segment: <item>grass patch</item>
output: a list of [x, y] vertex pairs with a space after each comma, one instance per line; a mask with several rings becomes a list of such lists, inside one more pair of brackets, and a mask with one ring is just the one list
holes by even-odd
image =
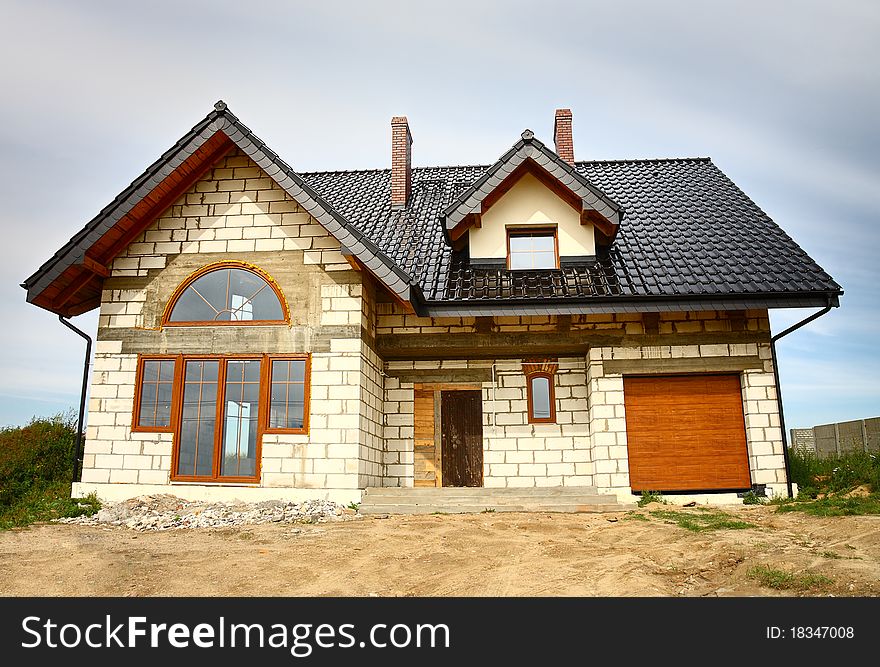
[[653, 502], [664, 504], [667, 504], [660, 492], [648, 491], [642, 491], [641, 496], [637, 503], [638, 507], [643, 507]]
[[92, 515], [100, 509], [100, 501], [93, 493], [85, 498], [76, 499], [70, 497], [70, 482], [56, 482], [51, 484], [43, 485], [34, 488], [11, 504], [0, 507], [0, 530], [26, 526], [36, 522], [45, 522], [60, 518], [74, 517], [84, 515]]
[[768, 501], [764, 496], [760, 496], [753, 491], [749, 491], [744, 493], [742, 499], [744, 505], [760, 505], [764, 504]]
[[801, 494], [815, 498], [819, 493], [836, 493], [845, 492], [860, 485], [867, 485], [873, 493], [880, 493], [880, 456], [871, 453], [855, 452], [820, 459], [813, 454], [794, 451], [790, 453], [790, 462], [792, 481], [797, 483]]
[[795, 500], [787, 499], [783, 502], [777, 503], [777, 512], [782, 513], [799, 511], [815, 516], [824, 517], [839, 516], [872, 515], [880, 514], [880, 493], [873, 493], [867, 496], [846, 498], [842, 495], [832, 495], [819, 499], [813, 499], [800, 495]]
[[632, 512], [621, 518], [624, 520], [649, 521], [649, 518], [645, 515], [641, 513], [636, 512]]
[[[790, 455], [792, 478], [800, 487], [797, 499], [775, 498], [770, 502], [781, 513], [798, 511], [815, 516], [824, 517], [880, 514], [880, 455], [862, 452], [855, 452], [821, 459], [812, 454], [793, 451]], [[867, 487], [867, 495], [847, 497], [848, 492], [858, 487]]]
[[811, 573], [793, 573], [767, 566], [754, 566], [747, 571], [747, 576], [758, 581], [763, 586], [779, 590], [789, 590], [801, 592], [823, 589], [833, 584], [833, 580], [825, 576]]
[[651, 516], [673, 522], [679, 526], [693, 532], [702, 532], [725, 529], [738, 529], [755, 528], [754, 524], [740, 520], [720, 510], [711, 510], [707, 508], [700, 508], [700, 512], [690, 512], [667, 510], [655, 510], [650, 512]]
[[27, 426], [0, 429], [0, 530], [25, 526], [35, 522], [95, 513], [101, 506], [95, 495], [85, 499], [70, 499], [70, 485], [74, 454], [75, 424], [73, 413], [50, 418], [34, 419]]

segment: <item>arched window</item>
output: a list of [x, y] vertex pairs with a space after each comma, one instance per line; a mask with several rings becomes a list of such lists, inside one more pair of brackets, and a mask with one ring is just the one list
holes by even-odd
[[289, 322], [288, 310], [284, 298], [274, 281], [262, 271], [253, 266], [230, 262], [223, 262], [205, 266], [191, 276], [179, 286], [170, 300], [163, 317], [163, 325], [222, 324], [280, 324]]
[[554, 375], [548, 372], [534, 372], [527, 375], [528, 419], [528, 423], [554, 423], [556, 419], [555, 408]]

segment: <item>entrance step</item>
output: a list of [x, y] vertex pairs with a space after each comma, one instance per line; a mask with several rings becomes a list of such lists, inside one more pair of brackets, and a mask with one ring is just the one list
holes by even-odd
[[432, 488], [371, 487], [366, 489], [359, 511], [363, 514], [426, 514], [502, 512], [564, 512], [569, 513], [592, 512], [615, 512], [635, 509], [636, 504], [619, 502], [614, 495], [598, 493], [596, 487], [478, 488], [460, 487]]

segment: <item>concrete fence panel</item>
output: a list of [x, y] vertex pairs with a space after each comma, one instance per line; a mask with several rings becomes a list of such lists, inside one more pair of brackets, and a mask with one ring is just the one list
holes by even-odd
[[864, 420], [866, 440], [866, 451], [871, 452], [880, 452], [880, 417], [873, 418]]
[[[801, 453], [814, 452], [818, 457], [823, 458], [855, 452], [880, 452], [880, 416], [863, 420], [855, 420], [815, 426], [811, 429], [791, 429], [791, 446]], [[812, 448], [809, 447], [812, 439]]]
[[832, 456], [837, 454], [837, 447], [835, 433], [835, 429], [833, 424], [817, 426], [813, 428], [815, 440], [816, 453], [820, 458], [825, 457]]

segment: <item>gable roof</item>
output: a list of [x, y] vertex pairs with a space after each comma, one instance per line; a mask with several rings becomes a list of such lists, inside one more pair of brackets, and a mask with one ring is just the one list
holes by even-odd
[[[237, 145], [310, 212], [345, 246], [342, 251], [355, 257], [401, 300], [408, 301], [423, 315], [472, 315], [764, 308], [836, 305], [842, 288], [707, 158], [601, 161], [566, 163], [533, 136], [523, 136], [496, 164], [413, 168], [412, 194], [406, 209], [392, 210], [390, 169], [296, 173], [219, 102], [217, 108], [162, 156], [22, 285], [28, 289], [28, 300], [59, 314], [74, 315], [99, 306], [102, 282], [113, 251], [185, 192], [217, 158]], [[596, 259], [553, 271], [520, 271], [470, 266], [466, 253], [454, 251], [447, 235], [451, 217], [474, 210], [503, 179], [529, 159], [582, 194], [595, 210], [618, 216], [619, 228], [612, 244], [599, 250]]]
[[837, 305], [842, 288], [707, 157], [695, 158], [649, 159], [575, 162], [575, 169], [627, 212], [612, 245], [600, 250], [595, 260], [550, 271], [519, 271], [471, 266], [465, 252], [455, 252], [448, 242], [439, 218], [490, 168], [482, 165], [414, 168], [411, 204], [405, 213], [390, 210], [390, 170], [302, 173], [303, 177], [335, 207], [387, 251], [422, 289], [425, 300], [420, 309], [423, 314], [459, 316], [518, 314], [734, 309]]
[[531, 130], [525, 130], [517, 142], [475, 181], [449, 204], [440, 216], [447, 232], [456, 228], [468, 215], [480, 213], [483, 202], [500, 186], [527, 164], [534, 164], [580, 199], [583, 209], [595, 211], [616, 229], [623, 215], [621, 208], [616, 202], [595, 186], [573, 166], [563, 160], [536, 138]]
[[343, 253], [354, 257], [394, 294], [407, 303], [411, 298], [409, 276], [376, 245], [329, 204], [286, 163], [235, 116], [223, 101], [218, 101], [212, 111], [134, 181], [49, 260], [21, 285], [28, 290], [27, 300], [56, 313], [68, 316], [84, 312], [100, 305], [101, 283], [109, 274], [108, 264], [164, 210], [195, 183], [214, 163], [234, 146], [239, 148], [336, 238], [343, 247]]

